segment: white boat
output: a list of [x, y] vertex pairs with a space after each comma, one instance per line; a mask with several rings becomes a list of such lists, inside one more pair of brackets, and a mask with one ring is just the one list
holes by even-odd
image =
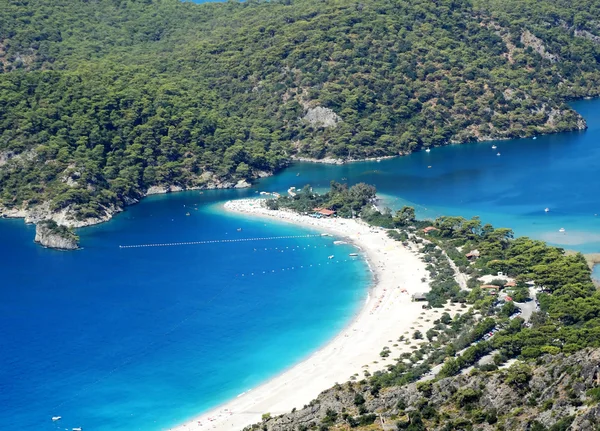
[[551, 211], [550, 210], [550, 209], [546, 207], [544, 211], [547, 212]]
[[375, 160], [379, 163], [380, 161], [381, 163], [381, 159], [380, 159]]
[[334, 255], [330, 255], [329, 257], [328, 255], [328, 259], [333, 259], [334, 257]]
[[559, 232], [564, 233], [565, 231], [565, 229], [564, 228], [560, 228], [559, 231]]
[[350, 253], [349, 256], [354, 257], [358, 256], [358, 253]]
[[333, 242], [333, 244], [338, 245], [347, 244], [347, 242], [339, 240], [337, 240]]
[[531, 139], [535, 140], [538, 138], [535, 136]]
[[490, 148], [495, 149], [498, 147], [495, 145], [494, 145]]
[[332, 236], [328, 233], [321, 233], [322, 238], [323, 237], [325, 237]]
[[502, 154], [499, 152], [498, 151], [497, 156], [500, 156]]
[[82, 431], [82, 428], [80, 427], [76, 427], [71, 429], [73, 430], [71, 431]]
[[52, 421], [55, 422], [60, 420], [61, 418], [61, 416], [54, 416], [53, 418], [52, 416]]
[[428, 152], [432, 151], [428, 148], [424, 151]]

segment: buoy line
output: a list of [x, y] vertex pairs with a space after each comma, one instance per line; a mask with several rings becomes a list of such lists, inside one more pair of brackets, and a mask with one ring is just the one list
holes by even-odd
[[255, 241], [277, 240], [282, 239], [294, 239], [318, 237], [322, 235], [316, 234], [310, 234], [306, 235], [299, 235], [279, 236], [267, 237], [247, 238], [231, 239], [211, 240], [197, 241], [183, 242], [161, 243], [142, 244], [132, 245], [119, 245], [120, 249], [154, 247], [168, 247], [175, 246], [200, 245], [222, 243], [233, 243]]

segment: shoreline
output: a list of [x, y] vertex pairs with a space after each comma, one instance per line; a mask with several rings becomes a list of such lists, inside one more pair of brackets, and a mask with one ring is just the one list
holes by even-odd
[[[428, 274], [418, 252], [405, 248], [398, 242], [387, 237], [386, 230], [370, 226], [358, 220], [342, 219], [316, 219], [287, 211], [272, 211], [264, 207], [264, 199], [241, 199], [227, 202], [221, 207], [226, 211], [298, 225], [330, 234], [332, 241], [342, 239], [355, 246], [366, 262], [372, 275], [372, 280], [363, 303], [351, 321], [335, 336], [319, 348], [271, 379], [180, 425], [168, 429], [172, 431], [197, 430], [241, 430], [247, 426], [261, 421], [262, 414], [278, 415], [307, 404], [322, 392], [337, 383], [343, 383], [353, 378], [362, 379], [365, 372], [373, 373], [395, 363], [394, 359], [418, 343], [410, 337], [415, 330], [425, 332], [444, 311], [440, 309], [423, 310], [421, 303], [411, 301], [411, 294], [429, 291]], [[390, 356], [384, 359], [379, 354], [385, 346], [390, 349]], [[402, 334], [411, 342], [407, 343], [397, 341]], [[457, 306], [452, 307], [452, 312], [456, 312]]]
[[[257, 180], [267, 177], [271, 177], [288, 168], [295, 162], [300, 162], [331, 165], [341, 165], [345, 164], [372, 161], [381, 161], [410, 155], [425, 150], [421, 148], [417, 150], [409, 150], [396, 154], [384, 155], [377, 157], [373, 157], [341, 159], [329, 156], [319, 159], [295, 155], [291, 155], [283, 167], [274, 171], [257, 171], [251, 177], [243, 179], [225, 179], [211, 182], [207, 185], [184, 187], [173, 184], [152, 185], [138, 197], [124, 197], [124, 202], [119, 206], [112, 204], [103, 208], [105, 214], [81, 220], [74, 218], [72, 210], [69, 206], [57, 211], [50, 211], [48, 200], [31, 208], [17, 207], [8, 209], [0, 204], [0, 219], [24, 219], [24, 224], [36, 224], [40, 221], [48, 219], [68, 227], [78, 229], [108, 222], [116, 215], [124, 211], [128, 206], [137, 204], [143, 199], [151, 195], [172, 193], [197, 190], [206, 191], [212, 190], [250, 188], [255, 185]], [[527, 139], [532, 136], [502, 137], [476, 136], [473, 140], [457, 141], [452, 140], [440, 145], [436, 145], [430, 148], [439, 148], [448, 146], [497, 141]], [[586, 121], [578, 112], [574, 111], [580, 118], [581, 123], [575, 128], [563, 131], [552, 131], [538, 132], [535, 136], [569, 133], [588, 129]], [[588, 96], [573, 100], [585, 100], [598, 96]]]

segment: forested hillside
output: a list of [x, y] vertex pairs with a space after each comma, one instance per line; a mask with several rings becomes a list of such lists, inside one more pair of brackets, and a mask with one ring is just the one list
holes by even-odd
[[[351, 217], [349, 207], [367, 223], [387, 229], [387, 234], [409, 250], [419, 253], [429, 273], [429, 288], [423, 308], [434, 308], [432, 321], [422, 314], [410, 329], [388, 341], [379, 354], [385, 370], [370, 372], [372, 364], [364, 364], [354, 374], [304, 405], [278, 416], [263, 412], [263, 422], [247, 427], [245, 431], [347, 431], [353, 429], [364, 431], [513, 431], [597, 431], [600, 426], [600, 293], [591, 280], [591, 272], [582, 254], [574, 254], [525, 237], [514, 238], [512, 230], [481, 223], [480, 218], [440, 217], [433, 221], [415, 219], [414, 208], [405, 207], [393, 214], [388, 209], [381, 212], [357, 198], [374, 196], [374, 187], [362, 184], [350, 188], [332, 181], [330, 192], [318, 196], [308, 186], [292, 197], [282, 197], [267, 204], [270, 209], [284, 208], [302, 213], [313, 204], [339, 209], [338, 217]], [[461, 304], [460, 312], [452, 316], [448, 302]]]
[[37, 218], [54, 217], [63, 223], [80, 224], [106, 217], [143, 195], [152, 186], [225, 187], [282, 169], [294, 155], [309, 157], [363, 158], [404, 153], [430, 146], [481, 139], [514, 137], [582, 128], [585, 122], [563, 102], [574, 97], [596, 96], [600, 91], [598, 2], [495, 0], [407, 0], [296, 0], [231, 2], [199, 5], [172, 0], [28, 0], [8, 1], [0, 6], [0, 206], [5, 214], [20, 215], [38, 212]]

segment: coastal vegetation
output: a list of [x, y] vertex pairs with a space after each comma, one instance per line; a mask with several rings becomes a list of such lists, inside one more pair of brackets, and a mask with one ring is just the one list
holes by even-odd
[[[339, 385], [324, 393], [307, 408], [276, 418], [272, 418], [254, 427], [268, 430], [299, 429], [370, 429], [363, 419], [373, 414], [397, 429], [424, 430], [504, 430], [517, 429], [558, 430], [577, 429], [594, 430], [600, 425], [599, 386], [594, 359], [600, 355], [600, 293], [592, 282], [590, 269], [583, 255], [570, 253], [526, 237], [515, 238], [512, 230], [482, 223], [478, 218], [440, 217], [434, 220], [414, 220], [414, 210], [406, 207], [394, 214], [387, 210], [378, 211], [367, 205], [358, 214], [368, 223], [387, 227], [389, 236], [420, 252], [430, 274], [430, 288], [425, 306], [439, 310], [439, 317], [425, 334], [413, 335], [414, 351], [404, 353], [383, 371], [365, 375], [364, 379]], [[452, 316], [443, 310], [449, 302], [464, 304], [464, 312]], [[277, 199], [292, 209], [293, 202], [307, 197]], [[351, 398], [362, 401], [353, 405]]]
[[524, 136], [582, 128], [585, 122], [564, 103], [573, 98], [599, 95], [600, 81], [597, 6], [594, 0], [571, 2], [506, 0], [391, 1], [383, 0], [290, 0], [230, 2], [200, 5], [174, 0], [70, 2], [66, 0], [8, 1], [0, 9], [0, 205], [4, 211], [43, 208], [45, 218], [62, 211], [77, 221], [103, 219], [141, 197], [152, 187], [202, 188], [244, 186], [246, 180], [276, 172], [294, 157], [356, 159], [400, 154], [451, 142]]
[[293, 197], [289, 197], [283, 196], [277, 199], [272, 199], [267, 201], [267, 207], [274, 210], [286, 208], [303, 213], [311, 213], [315, 212], [315, 208], [322, 208], [334, 211], [336, 216], [347, 218], [351, 218], [358, 215], [369, 205], [373, 205], [376, 194], [376, 189], [374, 186], [361, 183], [348, 187], [348, 185], [331, 181], [330, 186], [330, 191], [322, 194], [314, 192], [310, 185], [306, 185], [302, 190], [295, 193]]

